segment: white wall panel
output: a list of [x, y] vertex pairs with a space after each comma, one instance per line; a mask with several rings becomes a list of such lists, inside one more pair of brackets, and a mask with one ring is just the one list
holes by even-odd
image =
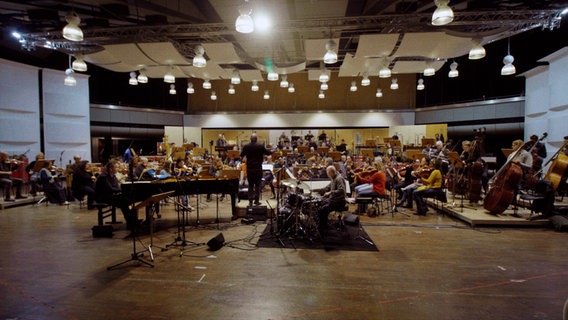
[[31, 157], [41, 151], [40, 140], [39, 91], [39, 83], [38, 68], [5, 60], [0, 59], [0, 150], [7, 152], [9, 155], [22, 154], [28, 152], [26, 156]]
[[550, 107], [555, 108], [563, 106], [568, 106], [568, 48], [560, 50], [550, 58], [549, 75], [550, 97]]

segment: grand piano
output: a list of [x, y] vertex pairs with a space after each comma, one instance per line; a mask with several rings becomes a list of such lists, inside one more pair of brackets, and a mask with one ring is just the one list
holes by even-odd
[[228, 194], [231, 198], [231, 208], [233, 216], [237, 217], [236, 201], [238, 193], [239, 179], [214, 179], [175, 179], [159, 180], [147, 182], [126, 182], [121, 185], [123, 195], [127, 197], [133, 202], [137, 202], [142, 201], [153, 195], [169, 191], [174, 191], [173, 196], [207, 194]]

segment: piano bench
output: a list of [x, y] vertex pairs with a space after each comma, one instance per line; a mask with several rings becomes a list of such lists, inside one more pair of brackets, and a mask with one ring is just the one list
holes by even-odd
[[121, 222], [117, 222], [116, 217], [116, 207], [105, 203], [96, 203], [92, 205], [97, 209], [98, 225], [100, 226], [104, 225], [104, 219], [110, 217], [111, 217], [111, 221], [106, 223], [116, 224]]

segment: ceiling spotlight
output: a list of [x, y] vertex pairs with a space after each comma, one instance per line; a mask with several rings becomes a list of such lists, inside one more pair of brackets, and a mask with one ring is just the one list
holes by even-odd
[[364, 71], [363, 78], [361, 81], [361, 85], [364, 86], [369, 86], [370, 84], [370, 79], [368, 78], [368, 74], [369, 73], [365, 72]]
[[231, 84], [240, 84], [241, 80], [238, 70], [234, 70], [232, 74], [231, 80]]
[[322, 91], [328, 90], [329, 86], [328, 88], [328, 83], [321, 83], [320, 88], [320, 90], [324, 90]]
[[203, 89], [211, 89], [212, 86], [209, 80], [207, 79], [205, 80], [204, 81], [202, 85]]
[[217, 100], [217, 96], [214, 90], [213, 92], [212, 90], [211, 94], [210, 99], [214, 101]]
[[175, 84], [171, 84], [170, 87], [169, 94], [171, 95], [175, 95], [177, 92], [175, 86]]
[[440, 26], [448, 24], [452, 22], [454, 18], [454, 14], [451, 8], [448, 6], [449, 0], [435, 0], [436, 9], [433, 14], [432, 19], [432, 25], [436, 26]]
[[486, 56], [486, 52], [485, 48], [481, 45], [481, 41], [478, 39], [472, 39], [472, 48], [470, 49], [468, 58], [471, 60], [475, 60], [483, 58]]
[[76, 86], [77, 82], [73, 75], [74, 73], [73, 69], [72, 68], [68, 68], [65, 72], [66, 76], [64, 80], [64, 85], [69, 86]]
[[264, 92], [263, 99], [266, 100], [270, 99], [269, 91], [267, 90]]
[[267, 76], [267, 80], [270, 81], [277, 81], [278, 79], [278, 73], [276, 73], [276, 72], [272, 70], [268, 72]]
[[232, 85], [229, 85], [228, 93], [232, 95], [235, 94], [235, 90], [234, 85], [230, 84]]
[[188, 82], [187, 87], [187, 94], [193, 94], [195, 91], [194, 87], [192, 82]]
[[207, 63], [205, 58], [204, 56], [205, 50], [201, 45], [199, 45], [194, 48], [195, 55], [192, 63], [194, 67], [201, 68], [205, 67]]
[[357, 89], [356, 82], [354, 81], [351, 82], [350, 91], [352, 92], [356, 92], [358, 88]]
[[66, 15], [65, 19], [68, 23], [63, 29], [63, 37], [68, 40], [73, 41], [83, 41], [83, 33], [79, 26], [81, 19], [73, 10]]
[[251, 91], [255, 92], [259, 91], [258, 81], [257, 80], [253, 80], [252, 82]]
[[294, 85], [293, 83], [289, 83], [288, 90], [289, 93], [294, 93], [295, 91]]
[[501, 75], [511, 75], [516, 73], [516, 69], [514, 65], [513, 66], [514, 58], [510, 53], [510, 39], [508, 39], [508, 45], [507, 54], [503, 59], [503, 63], [504, 65], [501, 70]]
[[289, 86], [289, 82], [287, 80], [287, 75], [283, 74], [281, 78], [280, 87], [285, 88], [287, 88]]
[[254, 30], [254, 22], [251, 16], [252, 12], [252, 9], [248, 1], [249, 0], [245, 0], [245, 2], [239, 9], [239, 15], [235, 23], [236, 31], [240, 33], [252, 33]]
[[319, 91], [318, 98], [320, 99], [324, 99], [325, 97], [325, 95], [323, 91]]
[[136, 72], [133, 71], [131, 72], [130, 73], [129, 85], [138, 85], [138, 81], [136, 77]]
[[145, 72], [145, 69], [141, 69], [140, 71], [139, 69], [139, 74], [137, 78], [138, 83], [148, 83], [148, 78]]
[[421, 77], [418, 81], [417, 88], [417, 90], [424, 90], [425, 87], [424, 82], [424, 81]]
[[337, 62], [338, 58], [337, 52], [336, 51], [337, 47], [336, 42], [330, 39], [325, 45], [326, 49], [327, 50], [325, 55], [324, 56], [323, 60], [325, 64], [333, 64]]
[[457, 70], [458, 64], [457, 62], [453, 61], [450, 65], [450, 70], [448, 74], [449, 79], [450, 78], [454, 78], [459, 76], [459, 71]]
[[164, 76], [163, 81], [167, 83], [175, 83], [175, 76], [173, 74], [173, 67], [170, 66], [168, 71]]
[[78, 54], [75, 56], [75, 60], [72, 63], [72, 68], [76, 71], [83, 72], [87, 71], [87, 64], [84, 62], [82, 54]]
[[392, 90], [396, 90], [400, 87], [399, 86], [397, 82], [397, 78], [393, 78], [391, 81], [390, 89]]
[[380, 88], [378, 89], [377, 89], [376, 93], [376, 97], [379, 98], [383, 96], [382, 90]]

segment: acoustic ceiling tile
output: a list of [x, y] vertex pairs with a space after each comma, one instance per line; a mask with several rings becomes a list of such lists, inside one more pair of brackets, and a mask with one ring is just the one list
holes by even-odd
[[362, 35], [360, 36], [356, 52], [354, 57], [361, 58], [369, 58], [386, 57], [390, 56], [394, 49], [397, 43], [399, 36], [398, 34], [371, 34], [369, 35]]
[[190, 65], [191, 63], [184, 57], [180, 54], [178, 50], [174, 47], [172, 43], [168, 42], [159, 42], [157, 43], [141, 43], [137, 44], [143, 53], [148, 56], [151, 60], [164, 65]]

